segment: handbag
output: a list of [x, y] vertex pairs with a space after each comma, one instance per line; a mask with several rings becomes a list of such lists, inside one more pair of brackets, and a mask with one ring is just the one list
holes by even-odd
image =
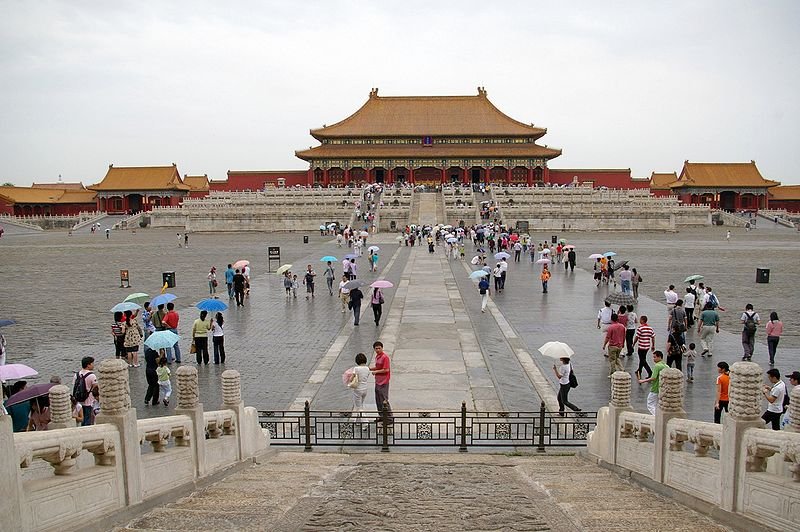
[[358, 388], [358, 387], [360, 383], [358, 375], [354, 370], [351, 378], [347, 385], [350, 388], [354, 389]]
[[569, 380], [569, 384], [570, 388], [577, 388], [578, 386], [578, 382], [574, 372], [573, 368], [570, 363], [570, 373], [568, 378]]
[[190, 347], [190, 354], [195, 354], [197, 351], [196, 345], [194, 341], [195, 340], [193, 340]]

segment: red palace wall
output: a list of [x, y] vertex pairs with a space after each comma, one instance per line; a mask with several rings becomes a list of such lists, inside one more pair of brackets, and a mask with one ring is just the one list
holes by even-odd
[[567, 185], [573, 182], [576, 175], [579, 183], [592, 182], [595, 188], [603, 186], [616, 189], [628, 189], [649, 188], [649, 180], [632, 180], [630, 169], [612, 170], [591, 170], [569, 169], [559, 169], [549, 168], [549, 180], [551, 184]]
[[13, 215], [14, 213], [13, 204], [4, 200], [0, 197], [0, 214], [4, 214]]
[[239, 172], [228, 171], [228, 181], [210, 181], [210, 190], [217, 191], [242, 191], [249, 190], [253, 191], [265, 189], [265, 184], [278, 187], [278, 179], [283, 178], [287, 187], [298, 185], [308, 185], [308, 172], [305, 170], [290, 170], [288, 171]]
[[800, 212], [800, 200], [781, 200], [769, 199], [769, 209], [774, 209], [779, 210], [784, 209], [790, 212]]

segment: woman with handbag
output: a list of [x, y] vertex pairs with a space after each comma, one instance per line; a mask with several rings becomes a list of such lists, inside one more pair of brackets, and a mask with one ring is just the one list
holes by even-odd
[[192, 337], [193, 341], [192, 348], [196, 356], [196, 361], [199, 366], [202, 363], [209, 365], [208, 338], [208, 334], [211, 327], [210, 321], [206, 321], [208, 311], [201, 311], [199, 319], [195, 320], [192, 327]]
[[577, 380], [572, 369], [570, 358], [560, 358], [561, 366], [553, 365], [553, 369], [559, 383], [559, 389], [557, 397], [559, 406], [559, 416], [565, 417], [565, 406], [576, 412], [581, 412], [581, 409], [568, 401], [568, 396], [570, 389], [577, 386]]
[[136, 320], [131, 311], [125, 311], [125, 319], [123, 327], [123, 343], [126, 354], [129, 367], [140, 367], [138, 360], [138, 353], [140, 344], [142, 340], [143, 332], [141, 327]]
[[351, 371], [352, 375], [347, 385], [352, 390], [353, 408], [353, 412], [357, 417], [361, 418], [365, 399], [370, 385], [371, 373], [367, 364], [367, 359], [365, 353], [358, 353], [355, 358], [356, 365]]
[[384, 297], [380, 288], [375, 287], [372, 294], [371, 301], [372, 308], [374, 316], [374, 321], [376, 326], [378, 326], [380, 319], [382, 315], [382, 307], [384, 303]]
[[211, 298], [216, 298], [216, 289], [218, 284], [216, 276], [216, 267], [212, 266], [207, 276], [209, 289], [209, 294]]

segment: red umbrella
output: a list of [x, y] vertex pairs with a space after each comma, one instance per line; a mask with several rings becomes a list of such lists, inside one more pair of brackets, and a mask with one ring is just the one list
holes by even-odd
[[30, 386], [15, 394], [8, 399], [5, 404], [6, 407], [11, 406], [29, 401], [31, 399], [46, 395], [50, 392], [48, 391], [56, 384], [47, 382], [49, 383], [41, 383]]

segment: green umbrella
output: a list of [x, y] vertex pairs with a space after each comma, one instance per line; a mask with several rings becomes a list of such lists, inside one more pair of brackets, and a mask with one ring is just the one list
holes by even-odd
[[150, 296], [145, 293], [134, 293], [127, 296], [124, 300], [124, 302], [132, 302], [141, 305], [145, 302], [149, 300]]
[[687, 283], [692, 281], [696, 281], [704, 279], [703, 275], [694, 274], [696, 275], [690, 275], [683, 281]]

